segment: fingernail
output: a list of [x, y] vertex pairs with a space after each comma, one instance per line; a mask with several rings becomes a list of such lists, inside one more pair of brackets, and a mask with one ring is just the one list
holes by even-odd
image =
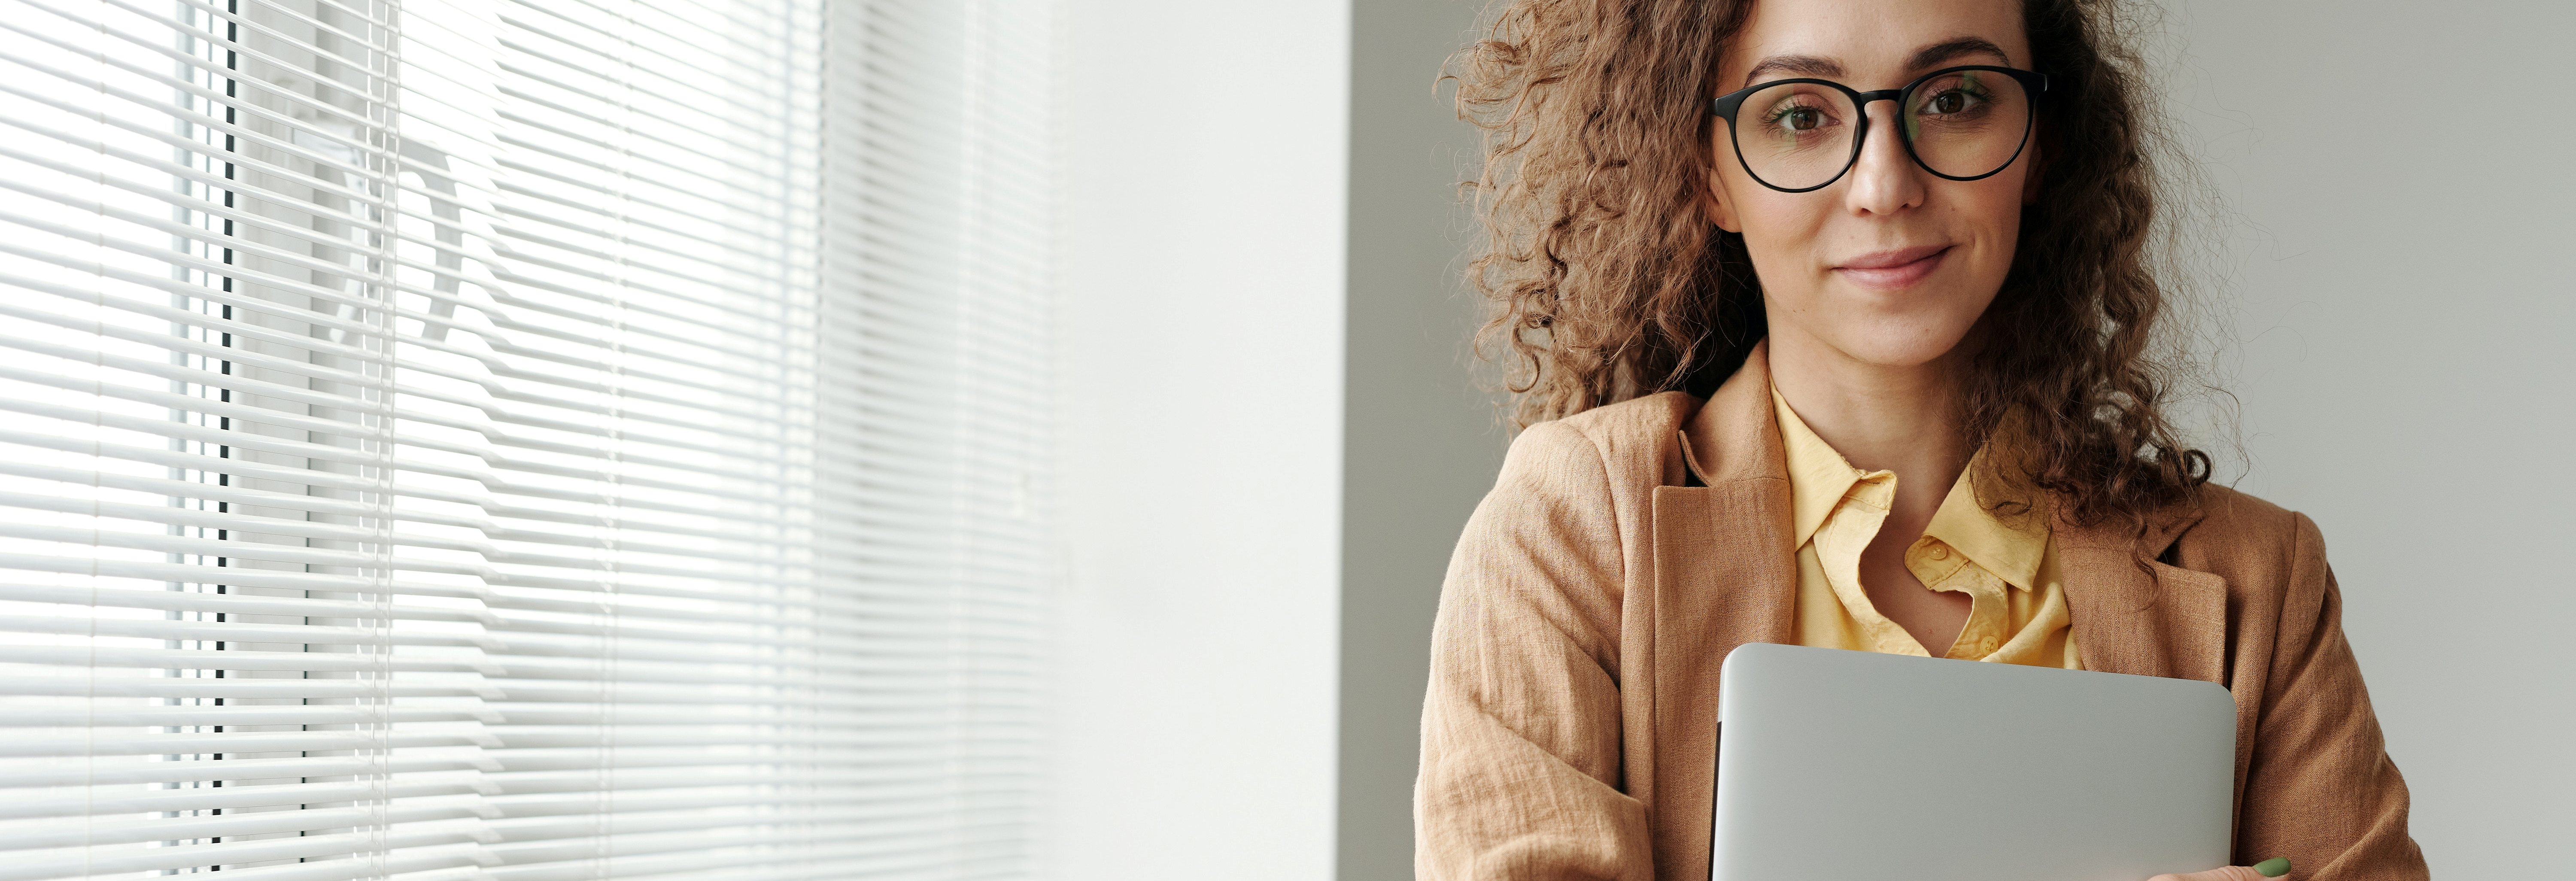
[[2275, 857], [2255, 864], [2252, 868], [2261, 875], [2267, 878], [2276, 878], [2289, 873], [2291, 866], [2290, 861], [2284, 857]]

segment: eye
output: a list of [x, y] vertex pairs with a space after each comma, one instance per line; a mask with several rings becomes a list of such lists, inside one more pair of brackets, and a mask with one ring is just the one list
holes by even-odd
[[1945, 115], [1961, 113], [1973, 108], [1982, 98], [1965, 90], [1954, 88], [1937, 93], [1924, 103], [1924, 111], [1931, 114]]
[[1793, 134], [1803, 134], [1812, 132], [1833, 124], [1833, 116], [1828, 108], [1805, 96], [1797, 96], [1773, 106], [1764, 116], [1764, 122], [1771, 127]]
[[1977, 72], [1965, 72], [1919, 87], [1914, 98], [1913, 113], [1926, 117], [1958, 117], [1978, 115], [1986, 111], [1995, 98], [1992, 88]]

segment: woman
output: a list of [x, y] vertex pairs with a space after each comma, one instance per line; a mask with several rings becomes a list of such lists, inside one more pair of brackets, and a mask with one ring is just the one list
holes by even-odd
[[2155, 356], [2162, 295], [2146, 245], [2158, 210], [2148, 110], [2113, 0], [1512, 0], [1486, 39], [1462, 54], [1461, 106], [1489, 130], [1485, 199], [1494, 244], [1475, 275], [1498, 308], [1488, 335], [1512, 356], [1523, 432], [1454, 555], [1438, 619], [1417, 800], [1419, 874], [1426, 879], [1705, 879], [1718, 664], [1737, 644], [1777, 642], [2199, 679], [2227, 685], [2239, 706], [2235, 857], [2244, 866], [2185, 877], [2221, 881], [2281, 874], [2283, 857], [2301, 879], [2423, 878], [2427, 870], [2405, 829], [2407, 802], [2339, 627], [2339, 599], [2317, 529], [2305, 517], [2207, 482], [2207, 457], [2182, 445], [2165, 414], [2166, 365]]

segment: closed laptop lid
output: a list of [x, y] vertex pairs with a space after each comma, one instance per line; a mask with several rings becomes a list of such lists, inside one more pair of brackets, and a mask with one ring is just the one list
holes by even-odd
[[2197, 871], [2226, 865], [2231, 831], [2235, 708], [2225, 688], [2205, 682], [1751, 643], [1735, 650], [1723, 661], [1712, 867], [1713, 881], [1880, 881], [1893, 878], [1972, 881], [2141, 881], [2159, 873]]

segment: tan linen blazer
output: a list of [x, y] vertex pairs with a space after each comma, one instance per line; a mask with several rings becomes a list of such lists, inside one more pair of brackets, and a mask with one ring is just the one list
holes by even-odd
[[[1721, 659], [1741, 643], [1790, 643], [1796, 577], [1789, 482], [1759, 352], [1705, 403], [1679, 391], [1653, 395], [1531, 427], [1514, 442], [1496, 486], [1475, 511], [1452, 558], [1438, 611], [1416, 796], [1417, 876], [1423, 879], [1705, 881], [1709, 867], [1715, 727]], [[2390, 759], [2339, 622], [2340, 598], [2317, 529], [2306, 517], [2214, 485], [2195, 506], [2158, 516], [2143, 539], [2124, 527], [2055, 527], [2073, 630], [2088, 669], [2216, 682], [2231, 689], [2238, 709], [2234, 861], [2289, 857], [2295, 881], [2426, 878], [2427, 868], [2406, 829], [2408, 792]]]

